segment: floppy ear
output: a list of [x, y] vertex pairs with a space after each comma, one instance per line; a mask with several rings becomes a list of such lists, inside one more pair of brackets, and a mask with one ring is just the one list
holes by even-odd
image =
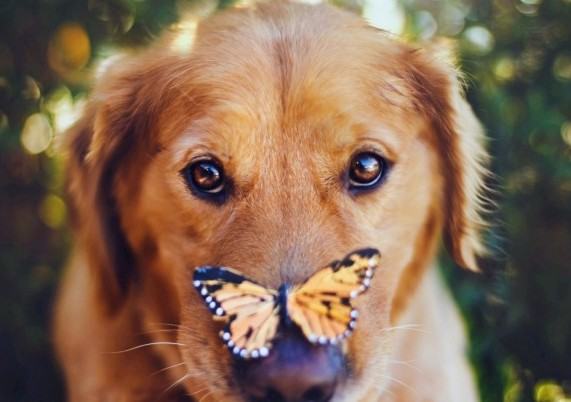
[[138, 65], [124, 65], [114, 71], [107, 72], [99, 81], [100, 85], [95, 88], [83, 117], [68, 133], [68, 173], [66, 185], [71, 209], [71, 220], [80, 252], [84, 254], [95, 285], [103, 303], [111, 312], [120, 304], [136, 274], [134, 257], [122, 227], [115, 194], [119, 177], [128, 158], [150, 144], [149, 128], [152, 123], [150, 106], [147, 100], [152, 98], [148, 81], [144, 79], [145, 72]]
[[413, 65], [411, 73], [416, 84], [416, 91], [419, 103], [418, 107], [426, 113], [432, 125], [434, 143], [440, 155], [442, 174], [444, 178], [444, 193], [445, 243], [452, 256], [459, 265], [475, 271], [479, 270], [477, 260], [478, 256], [485, 254], [485, 248], [481, 240], [481, 231], [486, 226], [482, 215], [486, 201], [484, 180], [487, 174], [488, 155], [484, 147], [485, 138], [483, 129], [466, 100], [458, 72], [454, 66], [452, 49], [436, 42], [433, 46], [423, 51], [414, 51], [411, 58]]

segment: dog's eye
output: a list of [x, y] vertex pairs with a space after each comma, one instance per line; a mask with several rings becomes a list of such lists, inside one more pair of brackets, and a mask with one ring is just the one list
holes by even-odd
[[386, 172], [388, 166], [386, 160], [379, 155], [373, 152], [362, 152], [353, 156], [350, 163], [348, 175], [348, 178], [350, 189], [355, 190], [364, 190], [373, 188], [381, 182]]
[[189, 164], [182, 172], [185, 179], [188, 185], [195, 195], [202, 196], [219, 196], [225, 192], [225, 177], [222, 165], [214, 159], [209, 158], [195, 161]]

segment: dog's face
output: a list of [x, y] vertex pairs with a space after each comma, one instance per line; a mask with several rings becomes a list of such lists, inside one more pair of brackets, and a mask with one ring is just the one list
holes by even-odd
[[[392, 337], [399, 334], [389, 328], [404, 306], [419, 276], [432, 259], [443, 226], [453, 254], [463, 264], [475, 269], [474, 254], [478, 251], [476, 194], [479, 185], [480, 131], [473, 115], [459, 94], [453, 70], [431, 55], [396, 42], [353, 17], [329, 8], [277, 5], [260, 7], [256, 12], [234, 11], [201, 25], [191, 53], [182, 55], [156, 49], [128, 64], [117, 63], [102, 81], [85, 120], [92, 129], [81, 131], [72, 139], [79, 173], [69, 180], [81, 224], [91, 229], [83, 236], [91, 245], [91, 258], [110, 271], [101, 274], [109, 305], [117, 304], [126, 286], [148, 322], [181, 323], [177, 334], [189, 394], [207, 386], [213, 400], [355, 401], [385, 383], [384, 371], [391, 354]], [[194, 267], [207, 264], [233, 267], [265, 286], [276, 288], [282, 283], [299, 283], [321, 267], [355, 249], [375, 246], [383, 256], [369, 292], [355, 300], [360, 313], [357, 330], [342, 346], [311, 346], [301, 337], [281, 336], [269, 358], [247, 363], [234, 360], [218, 338], [219, 327], [192, 288], [191, 275]], [[95, 205], [82, 216], [80, 205]], [[301, 349], [305, 358], [290, 358]], [[125, 261], [137, 269], [125, 271]], [[91, 176], [93, 189], [84, 187]]]

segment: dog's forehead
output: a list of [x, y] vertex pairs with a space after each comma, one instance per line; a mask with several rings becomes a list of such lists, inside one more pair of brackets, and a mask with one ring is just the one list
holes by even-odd
[[[418, 124], [409, 98], [401, 103], [401, 98], [406, 89], [390, 84], [391, 80], [397, 82], [398, 78], [388, 72], [372, 71], [366, 68], [345, 68], [343, 61], [335, 59], [317, 74], [299, 72], [296, 76], [288, 76], [289, 84], [277, 85], [281, 78], [276, 66], [262, 73], [248, 62], [233, 70], [201, 75], [200, 84], [192, 83], [191, 88], [200, 87], [203, 92], [201, 105], [189, 105], [193, 112], [187, 121], [179, 119], [183, 123], [169, 134], [179, 152], [193, 145], [196, 152], [212, 153], [223, 158], [238, 157], [243, 164], [251, 158], [280, 153], [310, 151], [314, 153], [350, 152], [352, 146], [366, 138], [379, 141], [388, 157], [396, 154], [416, 131]], [[248, 80], [240, 76], [240, 68], [251, 74]], [[370, 77], [373, 73], [379, 76], [364, 82], [364, 77]]]
[[[294, 7], [282, 14], [277, 6], [271, 13], [265, 13], [264, 6], [253, 13], [248, 13], [247, 18], [216, 17], [201, 24], [193, 50], [182, 63], [180, 79], [175, 86], [181, 97], [190, 100], [186, 105], [192, 115], [198, 113], [235, 128], [244, 127], [250, 137], [259, 129], [261, 135], [288, 131], [287, 136], [313, 135], [332, 130], [323, 130], [325, 125], [337, 124], [341, 133], [345, 127], [369, 121], [374, 114], [386, 120], [396, 120], [401, 116], [409, 116], [414, 108], [413, 91], [406, 75], [406, 65], [409, 48], [361, 22], [357, 17], [335, 12], [325, 7]], [[240, 134], [240, 130], [225, 130], [235, 136]]]

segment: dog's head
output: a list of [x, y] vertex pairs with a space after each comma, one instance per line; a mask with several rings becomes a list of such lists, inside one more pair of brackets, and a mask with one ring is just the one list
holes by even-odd
[[[480, 251], [479, 193], [485, 155], [480, 127], [464, 98], [454, 69], [437, 51], [416, 49], [366, 25], [357, 17], [326, 6], [305, 6], [280, 3], [226, 12], [200, 25], [192, 51], [180, 55], [164, 45], [116, 63], [99, 81], [87, 111], [72, 135], [69, 186], [79, 238], [98, 281], [102, 306], [108, 314], [127, 303], [142, 312], [143, 321], [180, 323], [177, 335], [190, 394], [205, 386], [215, 400], [279, 400], [290, 401], [353, 400], [384, 383], [384, 368], [391, 349], [391, 325], [403, 309], [425, 267], [431, 263], [442, 231], [450, 252], [460, 265], [477, 270], [475, 258]], [[314, 347], [295, 334], [279, 337], [270, 357], [245, 364], [232, 358], [218, 338], [219, 328], [192, 289], [191, 274], [196, 266], [208, 264], [235, 267], [264, 286], [277, 288], [282, 282], [299, 283], [328, 262], [360, 247], [376, 247], [383, 256], [369, 292], [356, 300], [361, 315], [356, 332], [342, 346]]]

